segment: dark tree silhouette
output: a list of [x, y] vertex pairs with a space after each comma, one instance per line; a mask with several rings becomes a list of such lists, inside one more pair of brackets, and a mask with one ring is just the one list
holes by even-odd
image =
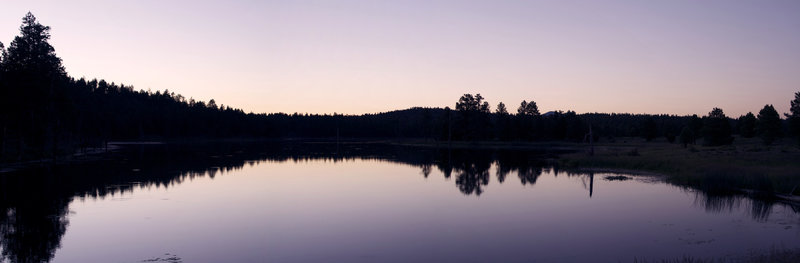
[[664, 134], [666, 138], [671, 134], [677, 134], [684, 126], [688, 126], [688, 124], [693, 117], [686, 116], [664, 115], [632, 114], [622, 114], [616, 113], [612, 114], [592, 113], [578, 115], [583, 122], [592, 124], [592, 130], [595, 135], [595, 142], [602, 136], [613, 140], [614, 137], [644, 137], [643, 126], [647, 119], [652, 118], [656, 124], [657, 130], [655, 134]]
[[742, 137], [747, 138], [753, 138], [756, 134], [756, 128], [755, 130], [756, 122], [756, 118], [751, 111], [746, 114], [739, 117], [737, 124], [739, 133]]
[[[15, 138], [15, 150], [17, 159], [23, 159], [22, 153], [26, 151], [35, 151], [41, 154], [55, 155], [58, 138], [61, 134], [63, 123], [67, 122], [72, 112], [71, 107], [72, 103], [67, 96], [63, 85], [66, 75], [60, 59], [56, 56], [54, 48], [48, 43], [50, 27], [41, 25], [29, 11], [23, 19], [20, 28], [20, 36], [15, 37], [3, 55], [2, 66], [2, 78], [3, 84], [0, 88], [0, 101], [4, 134], [4, 142], [10, 135]], [[0, 154], [5, 153], [4, 149], [0, 149]]]
[[8, 129], [8, 121], [10, 117], [8, 112], [8, 100], [6, 92], [6, 83], [3, 77], [4, 73], [4, 59], [6, 56], [6, 51], [4, 46], [2, 42], [0, 42], [0, 164], [4, 159], [4, 152], [6, 140]]
[[455, 127], [453, 135], [455, 139], [464, 140], [473, 140], [486, 139], [491, 137], [490, 118], [489, 119], [490, 112], [488, 102], [483, 101], [483, 97], [479, 94], [474, 95], [468, 94], [464, 94], [456, 104], [455, 109], [459, 112], [458, 117], [455, 123], [456, 129]]
[[728, 119], [720, 108], [714, 108], [705, 119], [703, 131], [704, 137], [704, 144], [710, 146], [715, 146], [731, 144], [733, 141], [733, 137], [731, 137], [731, 127]]
[[483, 98], [479, 93], [474, 96], [471, 94], [464, 94], [459, 100], [456, 104], [455, 109], [460, 112], [466, 112], [473, 111], [478, 112], [489, 113], [489, 109], [488, 102], [483, 101]]
[[523, 100], [517, 110], [517, 114], [520, 115], [536, 116], [540, 115], [537, 104], [533, 101], [528, 102], [524, 100]]
[[567, 111], [564, 115], [563, 121], [565, 124], [565, 132], [564, 130], [565, 139], [573, 141], [578, 141], [583, 140], [584, 136], [588, 131], [588, 128], [581, 118], [573, 111]]
[[[704, 123], [704, 121], [695, 114], [690, 117], [688, 123], [688, 127], [692, 130], [695, 139], [702, 137], [703, 137]], [[695, 143], [697, 142], [692, 142]]]
[[658, 130], [656, 122], [654, 118], [650, 117], [645, 119], [642, 125], [642, 137], [646, 139], [647, 142], [651, 141], [658, 136]]
[[506, 107], [503, 102], [499, 102], [496, 109], [495, 114], [495, 118], [493, 118], [493, 125], [495, 128], [495, 138], [502, 140], [511, 140], [514, 136], [513, 132], [512, 117], [508, 112]]
[[790, 101], [790, 112], [784, 115], [788, 118], [787, 119], [789, 128], [789, 132], [790, 136], [796, 137], [800, 145], [800, 92], [796, 92], [794, 95], [794, 99]]
[[483, 187], [489, 183], [490, 174], [488, 170], [489, 166], [479, 166], [483, 163], [460, 163], [459, 166], [455, 167], [456, 175], [456, 184], [461, 192], [467, 195], [475, 194], [477, 196], [481, 195], [484, 191]]
[[61, 246], [61, 238], [65, 234], [68, 223], [67, 216], [69, 203], [73, 193], [66, 193], [61, 188], [65, 186], [53, 183], [55, 178], [40, 178], [38, 175], [36, 179], [45, 179], [52, 182], [47, 183], [31, 180], [25, 186], [10, 182], [20, 180], [19, 178], [10, 179], [5, 183], [12, 184], [14, 188], [9, 185], [0, 185], [7, 197], [0, 201], [0, 246], [2, 253], [0, 260], [7, 259], [11, 262], [48, 262], [54, 258], [56, 250]]
[[4, 61], [4, 68], [10, 72], [21, 73], [39, 73], [48, 76], [55, 76], [60, 77], [65, 75], [65, 71], [61, 63], [61, 59], [56, 56], [54, 47], [49, 44], [50, 35], [49, 31], [51, 27], [40, 24], [32, 13], [28, 12], [23, 19], [23, 23], [20, 27], [20, 31], [21, 35], [16, 37], [11, 43], [8, 49]]
[[504, 116], [509, 114], [504, 103], [503, 102], [499, 102], [497, 106], [496, 112], [494, 112], [498, 115]]
[[688, 127], [683, 127], [679, 136], [680, 143], [682, 144], [684, 148], [686, 148], [688, 144], [693, 144], [695, 141], [695, 136], [693, 132], [692, 133], [692, 129], [687, 126]]
[[772, 144], [775, 140], [783, 136], [782, 129], [782, 124], [779, 115], [772, 105], [767, 104], [759, 112], [756, 123], [756, 130], [758, 135], [762, 138], [763, 142], [767, 145]]

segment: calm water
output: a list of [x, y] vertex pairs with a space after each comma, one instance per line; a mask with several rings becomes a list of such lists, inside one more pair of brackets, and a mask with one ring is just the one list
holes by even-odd
[[745, 254], [752, 250], [800, 247], [800, 216], [794, 207], [733, 196], [712, 196], [667, 184], [654, 177], [622, 175], [629, 180], [608, 180], [617, 174], [571, 173], [550, 165], [551, 152], [453, 151], [368, 145], [283, 144], [277, 145], [174, 146], [133, 146], [119, 152], [108, 161], [0, 175], [0, 239], [4, 260], [15, 262], [479, 262], [629, 262], [635, 258], [665, 259], [683, 256], [710, 257]]

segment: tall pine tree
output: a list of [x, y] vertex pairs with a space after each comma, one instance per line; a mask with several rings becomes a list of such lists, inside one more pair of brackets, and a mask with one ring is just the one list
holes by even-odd
[[773, 106], [768, 104], [763, 107], [759, 112], [756, 123], [756, 130], [758, 134], [762, 139], [764, 143], [768, 145], [773, 143], [778, 138], [782, 137], [782, 124], [779, 115]]
[[3, 80], [4, 85], [0, 86], [1, 109], [4, 114], [4, 121], [7, 134], [16, 138], [15, 152], [20, 155], [24, 152], [34, 152], [37, 156], [54, 151], [57, 144], [58, 127], [61, 122], [59, 118], [63, 112], [56, 110], [59, 96], [66, 81], [66, 74], [60, 58], [56, 56], [53, 46], [49, 44], [50, 34], [50, 27], [40, 24], [30, 11], [23, 19], [23, 23], [20, 27], [20, 35], [14, 38], [7, 49], [2, 62]]

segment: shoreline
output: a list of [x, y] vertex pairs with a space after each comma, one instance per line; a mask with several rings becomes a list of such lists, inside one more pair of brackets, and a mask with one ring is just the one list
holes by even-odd
[[109, 147], [101, 147], [87, 148], [84, 150], [79, 150], [73, 154], [61, 156], [54, 158], [47, 158], [9, 163], [2, 163], [0, 167], [0, 175], [26, 169], [29, 169], [35, 167], [46, 167], [56, 165], [64, 165], [102, 160], [105, 155], [118, 150], [120, 147], [116, 145], [109, 144]]
[[[235, 138], [213, 139], [193, 138], [174, 140], [110, 141], [108, 149], [102, 147], [90, 148], [68, 156], [2, 164], [0, 174], [38, 166], [61, 165], [106, 159], [108, 155], [123, 147], [140, 145], [192, 144], [237, 143], [284, 143], [337, 144], [349, 145], [360, 144], [372, 144], [445, 149], [505, 150], [535, 151], [554, 156], [551, 161], [563, 169], [581, 172], [620, 173], [663, 177], [668, 183], [695, 188], [702, 187], [712, 187], [716, 190], [736, 191], [749, 196], [760, 196], [769, 195], [796, 205], [800, 203], [800, 175], [796, 172], [800, 170], [800, 148], [785, 144], [763, 146], [758, 140], [738, 139], [733, 145], [717, 147], [691, 145], [685, 148], [678, 144], [657, 141], [647, 142], [640, 138], [621, 138], [594, 144], [594, 155], [588, 155], [590, 144], [560, 141], [521, 142], [515, 141], [454, 141], [450, 142], [416, 138], [402, 139], [376, 138], [295, 138], [268, 139], [260, 138]], [[771, 184], [758, 186], [752, 185], [753, 178], [767, 181]]]

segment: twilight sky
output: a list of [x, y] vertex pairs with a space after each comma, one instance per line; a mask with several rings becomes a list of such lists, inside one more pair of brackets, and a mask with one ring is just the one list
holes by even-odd
[[536, 101], [542, 111], [662, 113], [706, 115], [713, 107], [721, 107], [728, 116], [736, 117], [749, 111], [756, 113], [766, 104], [774, 104], [778, 112], [787, 112], [794, 93], [800, 90], [800, 1], [464, 1], [411, 1], [254, 1], [74, 0], [68, 1], [4, 0], [0, 12], [0, 42], [7, 44], [16, 36], [24, 14], [30, 10], [42, 23], [52, 27], [52, 43], [71, 76], [103, 79], [153, 91], [165, 89], [201, 100], [210, 100], [255, 112], [372, 113], [419, 106], [452, 107], [463, 93], [481, 93], [495, 109], [500, 100], [514, 110], [523, 99]]

